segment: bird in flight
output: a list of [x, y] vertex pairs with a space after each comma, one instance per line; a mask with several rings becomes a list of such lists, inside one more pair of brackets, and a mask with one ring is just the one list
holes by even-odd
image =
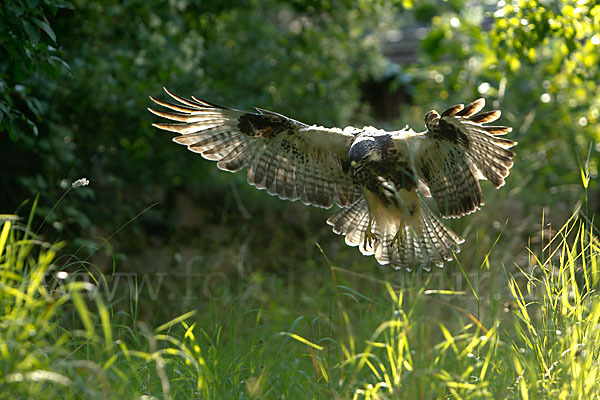
[[380, 264], [409, 270], [419, 267], [429, 270], [432, 265], [443, 266], [445, 261], [451, 261], [464, 239], [449, 229], [424, 201], [422, 197], [433, 197], [440, 215], [445, 218], [458, 218], [478, 210], [484, 203], [480, 180], [488, 180], [496, 188], [503, 186], [513, 164], [514, 153], [508, 149], [517, 144], [501, 136], [511, 131], [511, 127], [483, 125], [498, 120], [501, 114], [499, 110], [480, 113], [486, 103], [482, 97], [465, 106], [461, 104], [449, 108], [440, 114], [433, 110], [425, 114], [426, 131], [416, 132], [407, 126], [397, 131], [387, 131], [368, 126], [362, 127], [330, 128], [302, 123], [277, 113], [257, 108], [255, 112], [247, 112], [220, 106], [197, 98], [186, 99], [164, 90], [176, 103], [149, 98], [169, 112], [148, 109], [155, 115], [177, 123], [153, 124], [155, 128], [180, 133], [172, 140], [216, 163], [219, 169], [235, 172], [247, 167], [247, 179], [250, 184], [284, 200], [299, 200], [305, 204], [329, 209], [335, 204], [341, 208], [326, 221], [336, 234], [344, 235], [348, 246], [358, 246], [363, 255], [373, 255]]

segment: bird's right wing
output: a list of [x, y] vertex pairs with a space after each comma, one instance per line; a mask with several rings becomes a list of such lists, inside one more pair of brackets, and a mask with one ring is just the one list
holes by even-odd
[[344, 207], [351, 205], [360, 195], [360, 188], [354, 184], [348, 165], [348, 151], [354, 137], [351, 130], [310, 126], [275, 113], [259, 109], [253, 113], [226, 108], [193, 97], [189, 100], [177, 96], [165, 89], [166, 93], [180, 104], [175, 104], [152, 98], [155, 103], [170, 110], [166, 112], [149, 109], [153, 114], [180, 123], [172, 124], [152, 124], [157, 128], [182, 134], [172, 139], [177, 143], [187, 146], [189, 150], [199, 153], [206, 159], [216, 161], [219, 168], [233, 173], [248, 166], [247, 179], [250, 184], [286, 200], [301, 200], [304, 204], [328, 208], [335, 204]]
[[420, 134], [413, 135], [408, 139], [413, 150], [413, 157], [418, 177], [423, 181], [436, 201], [440, 212], [445, 217], [458, 217], [471, 213], [484, 204], [482, 191], [479, 183], [479, 179], [487, 179], [497, 188], [503, 185], [513, 163], [514, 152], [509, 149], [518, 143], [502, 137], [511, 131], [511, 127], [483, 125], [498, 119], [501, 113], [497, 110], [479, 113], [485, 104], [484, 99], [479, 99], [465, 106], [461, 104], [448, 108], [441, 115], [432, 110], [425, 115], [427, 131]]

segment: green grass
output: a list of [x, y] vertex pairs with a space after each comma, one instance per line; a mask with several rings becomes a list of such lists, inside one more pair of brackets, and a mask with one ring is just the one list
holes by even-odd
[[[600, 246], [593, 225], [576, 213], [550, 240], [542, 232], [537, 250], [531, 249], [528, 265], [502, 265], [485, 258], [469, 269], [456, 263], [433, 274], [394, 274], [396, 282], [376, 276], [334, 266], [324, 257], [319, 269], [320, 280], [304, 283], [291, 296], [289, 284], [255, 276], [241, 289], [197, 305], [173, 320], [151, 326], [137, 318], [141, 297], [125, 295], [109, 303], [97, 289], [109, 278], [96, 272], [86, 281], [72, 271], [90, 271], [89, 264], [60, 256], [63, 243], [46, 243], [32, 233], [32, 217], [23, 223], [15, 217], [3, 216], [0, 238], [0, 398], [99, 398], [215, 399], [236, 398], [475, 399], [501, 398], [546, 399], [600, 398], [598, 355], [600, 348], [600, 304], [597, 292], [600, 276], [598, 253]], [[269, 293], [266, 302], [248, 301], [247, 292], [266, 288]], [[463, 283], [461, 289], [449, 278], [455, 272]], [[167, 307], [158, 300], [145, 308]]]

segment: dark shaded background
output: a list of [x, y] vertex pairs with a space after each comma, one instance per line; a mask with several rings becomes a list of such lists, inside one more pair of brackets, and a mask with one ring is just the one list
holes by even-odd
[[[181, 296], [190, 264], [197, 273], [219, 277], [211, 283], [201, 279], [191, 287], [200, 296], [244, 296], [268, 307], [277, 307], [268, 290], [282, 286], [299, 297], [306, 279], [324, 279], [326, 260], [314, 242], [318, 242], [333, 264], [347, 270], [402, 281], [404, 274], [386, 270], [347, 246], [323, 223], [330, 212], [283, 202], [245, 184], [245, 177], [218, 171], [213, 164], [171, 143], [169, 135], [153, 129], [148, 96], [162, 96], [163, 85], [184, 96], [192, 95], [246, 110], [254, 106], [273, 110], [305, 122], [333, 126], [373, 124], [391, 130], [407, 124], [420, 131], [424, 112], [485, 96], [489, 106], [503, 110], [501, 123], [515, 127], [511, 137], [519, 142], [517, 159], [506, 186], [497, 192], [484, 182], [486, 207], [477, 214], [448, 223], [467, 240], [459, 257], [466, 270], [476, 270], [493, 246], [489, 261], [512, 268], [515, 262], [526, 264], [530, 241], [552, 221], [557, 227], [580, 205], [590, 220], [598, 208], [597, 174], [600, 101], [598, 62], [600, 17], [590, 4], [576, 7], [567, 2], [549, 7], [534, 1], [527, 9], [502, 2], [428, 1], [378, 1], [365, 2], [316, 0], [276, 1], [116, 1], [8, 0], [0, 11], [0, 115], [1, 145], [0, 212], [26, 215], [35, 196], [40, 195], [36, 213], [46, 240], [68, 240], [64, 269], [106, 272], [171, 273], [163, 300], [171, 308], [140, 302], [141, 314], [161, 317], [182, 311]], [[73, 181], [86, 176], [91, 185], [73, 190], [53, 209]], [[93, 261], [93, 268], [77, 260]]]

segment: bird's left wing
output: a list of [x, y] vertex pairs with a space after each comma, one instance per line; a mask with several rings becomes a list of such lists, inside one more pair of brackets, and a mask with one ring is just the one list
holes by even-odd
[[484, 204], [482, 191], [479, 183], [479, 179], [487, 179], [497, 188], [503, 185], [513, 163], [514, 152], [507, 150], [518, 143], [500, 136], [510, 133], [511, 128], [503, 126], [489, 126], [484, 124], [497, 120], [501, 114], [499, 110], [480, 113], [485, 104], [485, 100], [481, 98], [465, 106], [461, 104], [449, 108], [440, 115], [435, 111], [429, 111], [425, 116], [427, 131], [408, 138], [413, 164], [420, 181], [424, 182], [438, 206], [440, 213], [445, 217], [458, 217], [471, 213]]
[[253, 113], [222, 107], [194, 97], [190, 100], [178, 96], [165, 89], [166, 93], [180, 104], [175, 104], [149, 97], [157, 104], [170, 110], [166, 112], [149, 109], [155, 115], [178, 122], [174, 124], [152, 124], [157, 128], [179, 133], [173, 140], [177, 143], [187, 146], [189, 150], [199, 153], [206, 159], [216, 161], [219, 169], [233, 172], [248, 166], [247, 179], [250, 184], [286, 200], [300, 200], [305, 204], [328, 208], [335, 204], [343, 207], [351, 205], [360, 195], [360, 190], [354, 183], [349, 170], [347, 155], [354, 136], [350, 130], [309, 126], [276, 113], [259, 109]]

